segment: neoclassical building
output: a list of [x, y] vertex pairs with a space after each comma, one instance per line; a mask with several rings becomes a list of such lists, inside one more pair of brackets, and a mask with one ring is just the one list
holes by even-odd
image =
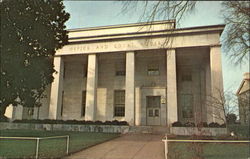
[[250, 72], [245, 72], [247, 73], [244, 73], [243, 79], [236, 93], [236, 94], [238, 98], [239, 113], [240, 121], [241, 124], [248, 124], [249, 126], [250, 120]]
[[125, 120], [131, 125], [169, 125], [176, 121], [180, 121], [185, 122], [190, 121], [219, 122], [212, 113], [215, 111], [213, 107], [209, 107], [206, 103], [207, 97], [211, 95], [215, 97], [219, 95], [217, 91], [223, 91], [223, 85], [221, 59], [220, 36], [224, 29], [225, 25], [216, 25], [185, 28], [176, 28], [174, 19], [167, 21], [158, 21], [150, 23], [143, 23], [76, 29], [69, 29], [69, 44], [57, 51], [54, 60], [54, 66], [57, 71], [54, 75], [54, 81], [48, 88], [46, 92], [47, 98], [43, 99], [43, 103], [42, 107], [32, 110], [28, 110], [19, 106], [14, 109], [12, 117], [18, 119], [23, 118], [56, 119], [97, 120], [103, 121], [110, 120]]

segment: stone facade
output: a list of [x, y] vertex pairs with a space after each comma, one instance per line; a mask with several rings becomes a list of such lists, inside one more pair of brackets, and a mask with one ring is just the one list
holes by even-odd
[[[54, 60], [54, 64], [57, 71], [54, 76], [54, 82], [46, 89], [47, 98], [43, 100], [43, 106], [34, 110], [33, 118], [46, 119], [44, 118], [55, 119], [98, 120], [102, 121], [111, 120], [116, 120], [127, 121], [131, 125], [171, 125], [174, 121], [191, 122], [203, 121], [206, 122], [222, 122], [213, 116], [213, 108], [206, 105], [207, 96], [218, 96], [215, 90], [223, 91], [221, 59], [220, 46], [220, 36], [225, 26], [223, 25], [206, 26], [180, 29], [175, 28], [175, 21], [158, 21], [150, 24], [142, 23], [123, 25], [69, 30], [69, 44], [57, 51]], [[18, 118], [14, 114], [13, 118]]]
[[237, 94], [238, 98], [239, 110], [240, 123], [249, 125], [250, 121], [250, 73], [248, 72], [246, 73], [245, 73], [241, 84], [236, 94]]

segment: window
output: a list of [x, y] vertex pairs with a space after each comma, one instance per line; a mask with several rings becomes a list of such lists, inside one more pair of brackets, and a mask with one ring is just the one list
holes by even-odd
[[114, 93], [114, 116], [121, 117], [125, 116], [125, 90], [115, 90]]
[[65, 78], [66, 70], [66, 61], [63, 66], [63, 78]]
[[88, 68], [87, 70], [87, 64], [84, 64], [83, 67], [84, 71], [83, 69], [83, 77], [87, 77], [87, 72]]
[[81, 116], [85, 116], [86, 102], [86, 91], [82, 91], [82, 103]]
[[118, 76], [125, 76], [126, 72], [126, 66], [125, 61], [121, 60], [119, 62], [118, 60], [116, 64], [115, 65], [115, 71], [116, 69], [115, 75]]
[[158, 76], [159, 74], [159, 67], [157, 63], [158, 62], [151, 62], [153, 63], [148, 65], [147, 74], [150, 76]]
[[64, 91], [62, 91], [62, 95], [61, 108], [61, 117], [63, 115], [63, 111], [64, 103]]
[[193, 116], [193, 95], [191, 94], [182, 94], [181, 97], [181, 102], [182, 114], [183, 118], [192, 118]]

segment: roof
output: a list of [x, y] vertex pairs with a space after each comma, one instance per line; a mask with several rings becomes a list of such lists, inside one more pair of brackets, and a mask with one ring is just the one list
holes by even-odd
[[249, 90], [250, 90], [250, 72], [245, 72], [247, 73], [244, 73], [242, 82], [241, 82], [240, 86], [237, 91], [236, 94], [239, 95]]
[[105, 40], [109, 40], [129, 38], [133, 38], [160, 36], [179, 34], [192, 34], [199, 33], [197, 34], [208, 32], [213, 33], [211, 32], [216, 32], [220, 34], [222, 33], [225, 27], [225, 24], [213, 25], [204, 26], [200, 26], [184, 28], [176, 28], [175, 20], [168, 20], [166, 21], [158, 21], [138, 23], [127, 24], [96, 27], [85, 28], [73, 29], [69, 29], [68, 32], [69, 38], [69, 42], [85, 42]]

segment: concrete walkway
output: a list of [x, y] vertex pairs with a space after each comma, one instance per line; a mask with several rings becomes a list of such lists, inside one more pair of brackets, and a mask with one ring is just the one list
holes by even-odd
[[162, 141], [162, 140], [164, 136], [163, 135], [141, 134], [127, 134], [113, 140], [100, 144], [71, 155], [71, 156], [66, 157], [66, 159], [164, 159], [164, 145]]

